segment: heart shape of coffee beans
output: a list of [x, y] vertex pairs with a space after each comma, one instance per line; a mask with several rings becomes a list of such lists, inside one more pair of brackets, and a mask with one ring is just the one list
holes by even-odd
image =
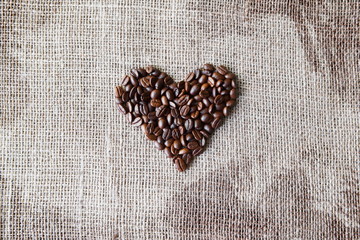
[[153, 141], [159, 150], [164, 150], [167, 156], [172, 158], [179, 171], [184, 171], [192, 160], [194, 156], [197, 156], [204, 152], [207, 140], [216, 128], [220, 126], [224, 117], [228, 116], [230, 108], [235, 104], [236, 94], [235, 75], [228, 70], [223, 66], [214, 67], [212, 64], [206, 64], [201, 68], [189, 73], [184, 81], [175, 83], [173, 79], [165, 73], [151, 66], [144, 68], [132, 69], [130, 75], [124, 76], [121, 82], [121, 86], [115, 87], [115, 94], [116, 102], [121, 113], [125, 114], [128, 121], [135, 126], [140, 126], [147, 138]]

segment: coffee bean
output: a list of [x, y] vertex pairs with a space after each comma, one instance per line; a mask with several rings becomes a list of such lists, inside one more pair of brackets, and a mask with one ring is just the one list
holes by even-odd
[[147, 134], [146, 136], [149, 140], [153, 141], [156, 140], [157, 137], [155, 135], [151, 134]]
[[[172, 88], [172, 89], [176, 87], [176, 84], [174, 84], [174, 80], [170, 76], [168, 76], [164, 79], [164, 82], [166, 85], [169, 85], [171, 89]], [[174, 84], [173, 86], [172, 84]], [[172, 85], [171, 87], [170, 85]]]
[[215, 69], [213, 65], [209, 64], [204, 64], [203, 67], [205, 70], [214, 71]]
[[132, 113], [130, 112], [126, 114], [126, 117], [129, 123], [132, 123], [134, 119], [134, 117]]
[[118, 108], [119, 110], [122, 114], [126, 114], [127, 112], [126, 108], [121, 104], [118, 104]]
[[135, 78], [139, 78], [141, 75], [138, 71], [137, 69], [131, 69], [131, 71], [130, 71], [132, 76], [137, 77]]
[[201, 133], [203, 137], [208, 138], [209, 138], [210, 134], [206, 131], [205, 130], [201, 130], [200, 133]]
[[234, 79], [236, 77], [234, 73], [229, 72], [229, 74], [228, 72], [225, 76], [225, 78]]
[[213, 113], [213, 117], [216, 118], [220, 118], [224, 117], [223, 112], [221, 111], [217, 111]]
[[210, 93], [208, 91], [204, 90], [202, 91], [200, 91], [199, 96], [202, 98], [206, 98], [210, 96]]
[[155, 83], [155, 79], [154, 81], [154, 85], [155, 89], [160, 90], [161, 88], [162, 90], [165, 84], [163, 79], [158, 79]]
[[180, 136], [180, 141], [182, 146], [186, 146], [186, 143], [185, 136], [183, 135]]
[[182, 118], [176, 118], [174, 121], [174, 122], [176, 126], [180, 126], [183, 125], [184, 121]]
[[151, 92], [150, 96], [152, 99], [159, 98], [160, 98], [161, 94], [160, 95], [160, 90], [156, 89], [155, 89]]
[[224, 101], [224, 99], [222, 95], [217, 95], [214, 100], [214, 103], [218, 105], [223, 103]]
[[212, 122], [211, 124], [212, 128], [216, 129], [217, 128], [221, 125], [222, 121], [222, 119], [220, 118], [215, 118]]
[[223, 85], [224, 88], [230, 87], [231, 85], [232, 80], [230, 79], [225, 79]]
[[203, 128], [203, 124], [201, 120], [200, 119], [196, 119], [194, 122], [194, 126], [196, 130], [201, 130]]
[[193, 129], [194, 125], [194, 121], [191, 119], [187, 119], [189, 120], [186, 120], [184, 124], [185, 128], [185, 129], [189, 131]]
[[128, 92], [124, 92], [121, 98], [123, 102], [125, 102], [129, 101], [129, 93]]
[[192, 86], [190, 90], [190, 94], [193, 95], [193, 96], [198, 94], [201, 88], [201, 85], [200, 84], [196, 84]]
[[186, 104], [189, 100], [189, 95], [184, 95], [179, 98], [175, 100], [179, 106], [182, 106]]
[[178, 129], [176, 128], [172, 130], [172, 136], [175, 140], [180, 138], [180, 133]]
[[213, 114], [214, 113], [216, 109], [214, 104], [211, 104], [208, 108], [208, 112], [211, 114]]
[[162, 137], [163, 136], [158, 136], [156, 140], [158, 143], [163, 144], [164, 144], [165, 141], [164, 140]]
[[214, 87], [216, 82], [214, 78], [210, 77], [208, 77], [208, 85], [209, 83], [210, 87]]
[[228, 73], [228, 69], [225, 67], [220, 65], [220, 67], [219, 65], [216, 69], [220, 74], [225, 75]]
[[197, 140], [198, 140], [198, 141], [202, 139], [202, 137], [201, 133], [197, 130], [193, 130], [192, 133], [193, 137]]
[[201, 84], [206, 84], [208, 79], [208, 76], [206, 75], [201, 75], [198, 81], [200, 85]]
[[179, 110], [175, 108], [173, 109], [171, 109], [171, 115], [175, 118], [177, 118], [179, 115]]
[[169, 104], [168, 100], [166, 96], [162, 96], [161, 99], [162, 104], [165, 105], [169, 105]]
[[168, 114], [167, 114], [166, 118], [169, 125], [171, 125], [173, 122], [173, 118], [170, 113]]
[[150, 100], [150, 93], [149, 92], [145, 92], [141, 94], [141, 100], [147, 102]]
[[133, 110], [133, 104], [132, 106], [131, 102], [127, 102], [126, 105], [127, 110], [130, 112], [134, 111]]
[[170, 147], [165, 147], [164, 150], [165, 154], [170, 158], [174, 157], [173, 156], [173, 153], [172, 155]]
[[194, 137], [192, 133], [187, 133], [185, 137], [185, 140], [188, 142], [194, 140]]
[[163, 129], [168, 125], [166, 120], [164, 119], [166, 118], [160, 118], [158, 121], [158, 126], [162, 129]]
[[149, 87], [150, 83], [149, 84], [149, 79], [145, 77], [146, 78], [141, 78], [140, 81], [140, 85], [145, 88]]
[[181, 107], [180, 110], [180, 114], [182, 117], [186, 116], [189, 112], [190, 111], [190, 107], [187, 105], [185, 105]]
[[115, 97], [117, 98], [121, 98], [122, 94], [124, 93], [124, 89], [120, 86], [116, 86], [118, 87], [115, 87]]
[[229, 108], [228, 107], [224, 107], [223, 110], [223, 112], [224, 116], [228, 116], [229, 114]]
[[222, 109], [226, 106], [225, 103], [221, 103], [223, 104], [215, 105], [217, 111], [219, 111], [224, 110]]
[[216, 81], [215, 87], [218, 88], [222, 86], [224, 82], [221, 80], [217, 80], [219, 81]]
[[177, 106], [173, 101], [169, 101], [169, 105], [171, 108], [175, 108]]
[[204, 125], [204, 128], [203, 128], [207, 133], [212, 134], [214, 130], [210, 124], [208, 124]]
[[139, 82], [138, 81], [138, 77], [132, 76], [130, 76], [130, 83], [135, 87], [137, 87]]
[[147, 66], [146, 68], [145, 66], [145, 71], [149, 74], [153, 72], [154, 68], [153, 66]]
[[158, 136], [162, 135], [163, 131], [162, 128], [158, 127], [157, 126], [154, 130], [154, 135], [158, 137]]
[[142, 118], [144, 123], [148, 123], [149, 121], [148, 116], [144, 115], [142, 115], [141, 118]]
[[191, 72], [186, 76], [185, 81], [189, 82], [193, 80], [195, 76], [195, 73], [193, 72]]
[[217, 72], [215, 72], [212, 74], [212, 78], [216, 79], [217, 80], [224, 80], [225, 78], [223, 75]]
[[149, 123], [146, 127], [146, 131], [148, 134], [152, 134], [154, 132], [155, 128], [155, 127], [154, 123]]
[[156, 110], [156, 116], [159, 117], [165, 116], [168, 110], [168, 108], [164, 105], [159, 106]]
[[151, 74], [153, 76], [158, 77], [161, 73], [159, 70], [154, 68]]
[[226, 106], [229, 107], [231, 107], [235, 105], [235, 100], [230, 100], [226, 102]]
[[152, 120], [153, 121], [157, 119], [156, 114], [153, 110], [152, 112], [149, 112], [148, 116], [149, 120]]
[[195, 77], [193, 78], [198, 79], [200, 77], [201, 71], [198, 69], [197, 69], [194, 71]]
[[[150, 76], [149, 79], [149, 87], [154, 88], [155, 87], [157, 82], [158, 82], [158, 79], [156, 77], [152, 76]], [[148, 90], [150, 90], [149, 88]]]
[[180, 149], [182, 145], [180, 140], [175, 140], [173, 144], [173, 145], [176, 149]]
[[152, 99], [150, 102], [151, 106], [156, 107], [160, 107], [161, 106], [161, 102], [160, 99]]
[[193, 119], [195, 119], [199, 117], [200, 113], [199, 111], [194, 111], [196, 112], [191, 113], [190, 117]]
[[179, 155], [187, 154], [191, 151], [187, 148], [183, 148], [179, 151]]
[[174, 139], [170, 138], [171, 139], [166, 140], [164, 144], [165, 144], [166, 147], [172, 147], [170, 146], [174, 143]]
[[205, 107], [209, 107], [211, 103], [209, 99], [208, 98], [204, 98], [203, 100], [202, 98], [202, 101]]
[[200, 147], [197, 148], [192, 151], [192, 153], [194, 156], [198, 156], [199, 155], [203, 152], [204, 148]]
[[178, 171], [182, 172], [186, 170], [187, 167], [186, 164], [182, 158], [178, 157], [174, 159], [175, 164], [176, 164]]
[[156, 148], [160, 150], [163, 150], [165, 147], [165, 145], [160, 143], [156, 141], [154, 143]]
[[231, 91], [230, 89], [230, 98], [232, 99], [236, 99], [236, 90], [234, 87]]
[[167, 90], [165, 94], [166, 98], [171, 101], [172, 100], [173, 100], [175, 96], [174, 95], [173, 91], [169, 90]]
[[141, 117], [137, 117], [133, 120], [132, 124], [135, 126], [141, 126], [143, 122], [142, 118]]
[[191, 150], [193, 150], [199, 147], [199, 143], [196, 141], [191, 141], [193, 142], [189, 142], [187, 145], [187, 148]]
[[167, 77], [168, 75], [166, 73], [162, 72], [161, 73], [158, 77], [159, 79], [163, 79]]
[[185, 134], [185, 132], [186, 130], [184, 126], [180, 126], [178, 127], [180, 134], [181, 135]]
[[177, 154], [178, 156], [179, 150], [175, 148], [174, 144], [172, 145], [171, 145], [170, 149], [172, 154], [176, 156]]
[[147, 115], [149, 113], [149, 109], [147, 104], [143, 104], [139, 106], [140, 112], [142, 115]]
[[126, 75], [122, 78], [121, 83], [122, 84], [120, 85], [125, 86], [129, 83], [130, 79], [131, 78], [127, 75]]
[[184, 154], [182, 157], [182, 158], [188, 166], [189, 163], [190, 164], [193, 159], [193, 155], [189, 153], [190, 154]]
[[205, 123], [207, 123], [211, 122], [213, 118], [212, 115], [211, 115], [207, 113], [207, 114], [202, 115], [200, 118], [201, 121]]

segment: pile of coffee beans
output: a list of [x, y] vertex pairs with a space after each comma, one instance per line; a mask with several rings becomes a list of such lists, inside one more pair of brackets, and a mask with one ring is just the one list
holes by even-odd
[[189, 73], [184, 81], [175, 83], [173, 79], [165, 73], [151, 66], [144, 68], [132, 69], [130, 75], [125, 75], [121, 81], [121, 86], [115, 87], [115, 96], [119, 111], [126, 115], [126, 119], [134, 126], [140, 126], [147, 138], [153, 141], [155, 145], [159, 150], [163, 150], [168, 157], [172, 158], [179, 171], [184, 171], [195, 156], [200, 155], [204, 150], [206, 141], [213, 132], [217, 128], [221, 125], [223, 118], [229, 115], [230, 109], [235, 103], [236, 96], [235, 75], [223, 66], [214, 67], [212, 64], [206, 64], [201, 68]]

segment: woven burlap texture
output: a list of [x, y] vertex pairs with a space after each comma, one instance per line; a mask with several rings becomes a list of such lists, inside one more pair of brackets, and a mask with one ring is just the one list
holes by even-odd
[[[1, 0], [1, 80], [0, 117], [1, 239], [329, 239], [359, 239], [360, 231], [359, 163], [360, 149], [359, 71], [360, 37], [360, 8], [358, 0], [348, 1], [253, 0], [233, 1], [214, 0], [184, 1], [131, 0], [75, 1], [31, 0], [27, 1]], [[132, 128], [117, 110], [114, 102], [113, 89], [130, 69], [151, 64], [170, 74], [179, 82], [189, 72], [205, 63], [222, 64], [238, 75], [239, 97], [233, 112], [211, 138], [207, 150], [197, 158], [185, 173], [179, 173], [168, 158], [146, 139], [139, 128]]]

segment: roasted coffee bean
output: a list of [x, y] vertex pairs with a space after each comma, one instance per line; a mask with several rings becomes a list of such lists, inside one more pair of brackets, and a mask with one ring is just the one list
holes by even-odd
[[147, 134], [146, 136], [149, 140], [154, 141], [155, 141], [157, 137], [155, 135], [151, 134]]
[[123, 86], [125, 86], [130, 82], [130, 78], [127, 74], [126, 77], [125, 75], [121, 81], [121, 85]]
[[129, 101], [129, 93], [128, 92], [124, 92], [121, 98], [123, 102], [125, 102]]
[[126, 114], [126, 117], [129, 123], [132, 123], [134, 119], [134, 117], [132, 113], [130, 112]]
[[173, 101], [169, 101], [169, 105], [171, 108], [175, 108], [177, 106]]
[[156, 148], [159, 150], [163, 150], [165, 147], [165, 145], [160, 143], [156, 141], [154, 143]]
[[204, 148], [200, 147], [197, 148], [192, 151], [192, 153], [194, 156], [198, 156], [199, 155], [203, 152]]
[[213, 133], [214, 130], [210, 124], [206, 124], [206, 126], [205, 124], [203, 129], [210, 134]]
[[231, 85], [232, 88], [236, 88], [236, 84], [234, 80], [232, 80]]
[[214, 78], [210, 77], [208, 77], [208, 81], [207, 79], [209, 85], [211, 86], [209, 87], [214, 87], [216, 82]]
[[172, 85], [173, 83], [174, 85], [172, 86], [169, 87], [173, 89], [176, 87], [176, 83], [175, 85], [174, 83], [174, 80], [169, 76], [168, 76], [164, 79], [164, 83], [167, 85]]
[[149, 74], [153, 72], [154, 68], [153, 66], [147, 66], [146, 68], [145, 66], [145, 71]]
[[171, 109], [171, 115], [175, 118], [177, 118], [179, 115], [179, 110], [174, 108], [175, 109]]
[[224, 97], [221, 95], [217, 95], [214, 100], [214, 103], [217, 105], [222, 104], [224, 101]]
[[145, 92], [141, 94], [141, 100], [147, 102], [150, 100], [150, 93], [149, 92]]
[[230, 95], [231, 99], [236, 99], [236, 90], [234, 87], [231, 91], [230, 89]]
[[142, 118], [144, 123], [148, 123], [149, 121], [149, 119], [147, 115], [142, 115], [141, 118]]
[[150, 76], [149, 79], [149, 84], [150, 86], [148, 87], [154, 88], [155, 87], [157, 82], [158, 82], [158, 79], [156, 77], [152, 76]]
[[181, 135], [185, 134], [185, 132], [186, 130], [184, 126], [180, 126], [178, 127], [180, 134]]
[[194, 140], [194, 137], [192, 133], [187, 133], [185, 137], [185, 140], [188, 142]]
[[216, 69], [220, 74], [225, 75], [228, 73], [228, 69], [225, 67], [221, 65], [216, 68]]
[[235, 105], [235, 100], [230, 100], [226, 102], [226, 106], [229, 107], [231, 107]]
[[193, 78], [198, 79], [200, 77], [201, 73], [202, 72], [198, 69], [197, 69], [194, 71], [195, 77]]
[[145, 77], [143, 78], [141, 78], [140, 81], [140, 85], [145, 88], [149, 87], [150, 86], [149, 79]]
[[209, 138], [210, 134], [206, 131], [205, 130], [201, 130], [200, 132], [202, 135], [203, 136], [206, 138]]
[[186, 105], [186, 104], [189, 100], [189, 95], [184, 95], [179, 98], [175, 100], [178, 105], [181, 106]]
[[197, 105], [197, 110], [200, 111], [204, 108], [204, 104], [202, 102], [198, 102]]
[[202, 101], [205, 107], [209, 107], [211, 103], [209, 99], [208, 98], [204, 98], [203, 100], [202, 98]]
[[174, 143], [172, 146], [171, 144], [170, 150], [171, 148], [171, 153], [176, 156], [177, 154], [178, 156], [179, 150], [175, 148]]
[[182, 158], [188, 166], [189, 163], [190, 164], [193, 159], [193, 155], [189, 153], [190, 154], [184, 154], [182, 157]]
[[188, 130], [189, 131], [193, 129], [194, 125], [194, 123], [193, 119], [189, 119], [185, 121], [184, 125], [187, 131]]
[[198, 140], [198, 141], [202, 139], [202, 137], [201, 133], [197, 130], [193, 130], [192, 133], [193, 137], [197, 140]]
[[170, 147], [165, 147], [164, 150], [165, 154], [170, 158], [174, 157], [173, 156], [173, 153], [172, 155]]
[[154, 68], [151, 74], [153, 76], [158, 77], [161, 73], [159, 70]]
[[155, 89], [160, 90], [161, 88], [162, 90], [165, 84], [163, 79], [158, 79], [154, 84]]
[[138, 83], [138, 78], [134, 76], [130, 76], [130, 83], [131, 83], [133, 87], [137, 87], [139, 82]]
[[149, 112], [148, 116], [149, 120], [153, 120], [152, 121], [157, 119], [156, 114], [153, 110], [152, 112]]
[[221, 125], [222, 121], [222, 119], [220, 118], [215, 118], [212, 122], [211, 124], [212, 128], [216, 129], [217, 128]]
[[156, 89], [155, 89], [151, 92], [150, 96], [152, 99], [159, 98], [160, 98], [161, 94], [160, 95], [160, 90]]
[[146, 131], [148, 134], [152, 134], [154, 132], [155, 128], [155, 127], [154, 123], [149, 123], [146, 127]]
[[200, 113], [199, 111], [194, 111], [196, 112], [192, 112], [190, 116], [192, 119], [195, 119], [199, 117]]
[[131, 102], [127, 102], [126, 105], [127, 110], [130, 112], [134, 111], [133, 110], [133, 104], [132, 106]]
[[165, 105], [169, 105], [168, 98], [167, 100], [166, 96], [162, 96], [161, 99], [162, 104]]
[[224, 110], [222, 109], [226, 106], [225, 103], [221, 103], [223, 104], [215, 105], [217, 111], [219, 111]]
[[200, 92], [201, 86], [200, 84], [196, 84], [192, 86], [190, 90], [190, 94], [194, 96], [195, 95], [196, 95]]
[[201, 84], [206, 84], [208, 79], [208, 76], [206, 75], [201, 75], [198, 81], [200, 85]]
[[163, 144], [164, 144], [165, 141], [164, 140], [162, 137], [163, 136], [158, 136], [156, 140], [158, 143]]
[[211, 104], [208, 108], [208, 112], [211, 114], [213, 114], [214, 113], [216, 109], [214, 104]]
[[234, 79], [236, 77], [234, 73], [229, 72], [229, 74], [228, 72], [225, 76], [225, 78]]
[[191, 106], [194, 101], [193, 97], [191, 100], [190, 98], [186, 105]]
[[175, 164], [176, 164], [178, 171], [182, 172], [186, 170], [187, 167], [186, 164], [182, 158], [178, 157], [174, 159]]
[[115, 97], [117, 98], [121, 98], [121, 97], [125, 91], [124, 90], [121, 86], [117, 86], [116, 88], [115, 86]]
[[213, 118], [212, 115], [211, 115], [207, 113], [207, 114], [202, 115], [200, 118], [201, 121], [205, 123], [207, 123], [211, 122]]
[[147, 104], [143, 104], [139, 106], [140, 112], [142, 115], [147, 115], [149, 113], [149, 109]]
[[165, 144], [166, 147], [172, 147], [170, 146], [174, 143], [174, 139], [170, 138], [171, 139], [166, 140], [164, 144]]
[[203, 124], [201, 120], [200, 119], [196, 119], [194, 122], [194, 126], [196, 130], [201, 130], [203, 128]]
[[160, 118], [158, 121], [158, 126], [162, 129], [163, 129], [167, 126], [168, 126], [167, 122], [165, 118]]
[[127, 112], [126, 108], [121, 104], [118, 104], [118, 108], [119, 110], [122, 114], [126, 114]]
[[223, 85], [224, 88], [230, 87], [231, 85], [231, 81], [233, 80], [229, 79], [225, 79]]
[[121, 98], [115, 98], [115, 103], [118, 104], [122, 104], [123, 102]]
[[182, 155], [187, 154], [191, 151], [187, 148], [181, 148], [183, 149], [179, 150], [179, 155]]
[[175, 140], [173, 144], [173, 145], [176, 149], [180, 149], [182, 145], [180, 141], [181, 140]]
[[156, 107], [160, 107], [161, 106], [161, 102], [160, 99], [152, 99], [150, 102], [151, 106]]
[[168, 114], [167, 114], [166, 118], [169, 125], [171, 125], [173, 122], [173, 118], [170, 113]]
[[214, 71], [215, 69], [213, 65], [211, 64], [204, 64], [203, 67], [205, 70]]
[[143, 122], [142, 118], [141, 117], [137, 117], [133, 120], [132, 124], [135, 126], [141, 126]]
[[212, 78], [216, 79], [217, 80], [224, 80], [225, 78], [223, 75], [217, 72], [215, 72], [212, 74]]
[[215, 87], [217, 88], [222, 86], [223, 85], [223, 81], [221, 80], [217, 80], [219, 81], [216, 81]]
[[186, 76], [185, 81], [189, 82], [193, 80], [195, 76], [195, 73], [193, 72], [191, 72]]
[[165, 94], [166, 98], [171, 101], [175, 98], [173, 91], [169, 90], [167, 90]]
[[184, 135], [181, 135], [180, 140], [180, 141], [182, 145], [182, 146], [186, 146], [186, 140]]
[[184, 121], [183, 119], [179, 117], [180, 118], [175, 118], [174, 122], [176, 126], [180, 126], [183, 125]]
[[168, 108], [164, 105], [159, 106], [156, 110], [156, 116], [159, 117], [165, 116], [168, 110]]
[[185, 105], [181, 107], [180, 110], [180, 114], [182, 117], [186, 116], [189, 112], [190, 111], [190, 107], [187, 105]]
[[140, 116], [141, 112], [140, 113], [140, 108], [139, 104], [135, 104], [133, 109], [133, 113], [138, 116]]
[[191, 150], [193, 150], [199, 147], [199, 143], [196, 141], [191, 141], [193, 142], [189, 142], [187, 145], [187, 148]]
[[228, 107], [224, 107], [223, 110], [223, 112], [224, 116], [228, 116], [229, 114], [229, 108]]
[[199, 96], [202, 98], [206, 98], [210, 96], [210, 93], [208, 91], [204, 90], [202, 91], [200, 91]]
[[154, 130], [154, 135], [158, 137], [158, 136], [162, 135], [163, 132], [161, 128], [160, 127], [156, 127]]
[[163, 79], [167, 77], [168, 75], [166, 73], [162, 72], [161, 73], [158, 77], [159, 79]]
[[216, 118], [222, 118], [224, 116], [222, 112], [223, 111], [217, 111], [213, 113], [213, 117]]
[[131, 69], [131, 71], [130, 71], [132, 76], [133, 76], [137, 78], [141, 77], [141, 76], [140, 72], [136, 69]]
[[172, 136], [175, 140], [180, 138], [180, 133], [178, 129], [176, 128], [172, 130]]

